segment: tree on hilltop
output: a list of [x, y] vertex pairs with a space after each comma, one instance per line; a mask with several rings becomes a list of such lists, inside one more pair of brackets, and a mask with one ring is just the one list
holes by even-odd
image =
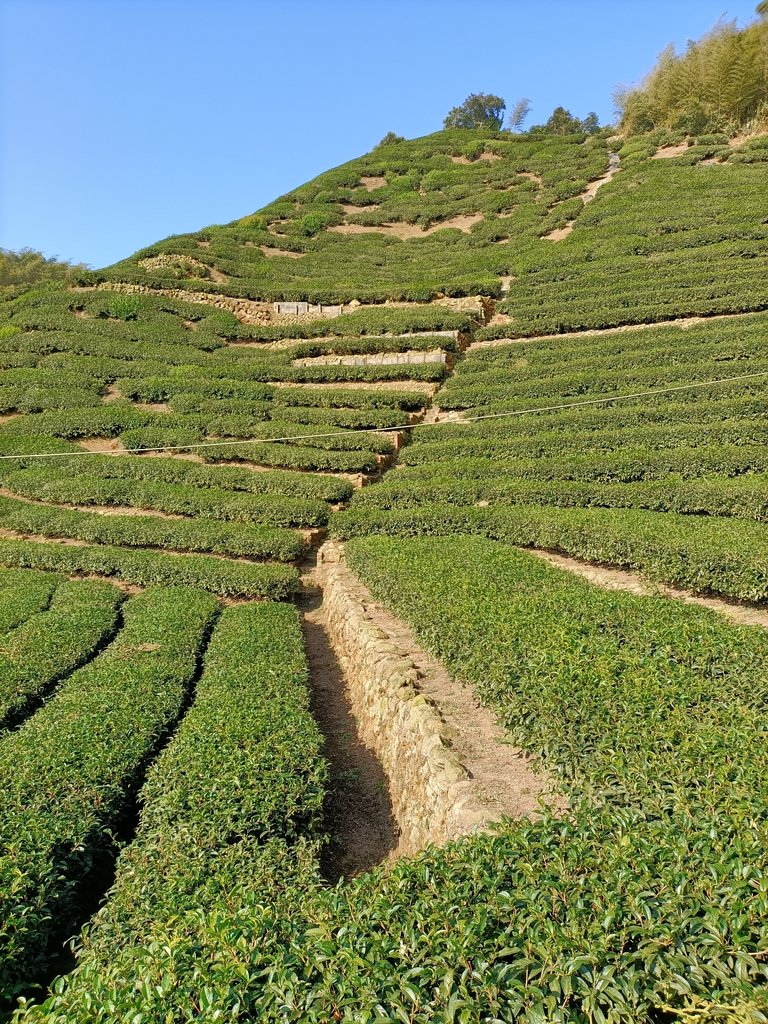
[[504, 99], [496, 95], [479, 93], [470, 95], [460, 106], [455, 107], [450, 110], [444, 121], [444, 128], [463, 128], [476, 129], [483, 128], [497, 131], [501, 129], [506, 104]]
[[378, 149], [385, 146], [396, 144], [406, 141], [404, 137], [396, 134], [390, 130], [376, 145], [373, 149]]
[[583, 120], [573, 116], [564, 106], [558, 106], [554, 110], [545, 124], [535, 126], [530, 129], [531, 133], [554, 135], [585, 134], [593, 134], [599, 131], [599, 121], [596, 113], [590, 112]]

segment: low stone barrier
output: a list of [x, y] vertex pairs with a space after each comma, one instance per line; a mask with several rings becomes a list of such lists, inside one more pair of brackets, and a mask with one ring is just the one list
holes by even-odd
[[413, 853], [429, 842], [440, 843], [482, 828], [489, 816], [477, 800], [470, 777], [450, 745], [444, 723], [435, 705], [419, 689], [420, 672], [415, 665], [367, 614], [365, 603], [371, 597], [345, 564], [342, 545], [330, 540], [319, 550], [317, 576], [323, 590], [323, 605], [329, 639], [344, 673], [353, 713], [359, 723], [361, 739], [375, 752], [388, 778], [393, 812], [401, 832], [401, 853]]

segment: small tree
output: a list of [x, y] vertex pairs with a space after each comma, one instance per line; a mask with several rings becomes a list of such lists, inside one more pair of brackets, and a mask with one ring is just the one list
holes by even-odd
[[403, 142], [405, 141], [405, 138], [391, 131], [389, 131], [377, 144], [373, 149], [378, 149], [382, 147]]
[[509, 131], [515, 132], [520, 130], [531, 109], [531, 103], [529, 99], [525, 98], [521, 98], [514, 105], [508, 117], [507, 123], [507, 127]]
[[558, 106], [554, 110], [543, 127], [548, 134], [562, 135], [579, 133], [581, 129], [581, 122], [570, 113], [567, 109], [562, 106]]
[[501, 128], [506, 104], [503, 98], [490, 94], [470, 94], [461, 106], [455, 107], [450, 110], [444, 121], [444, 128], [466, 128], [473, 129], [484, 128], [497, 131]]
[[592, 111], [583, 120], [573, 116], [565, 107], [557, 106], [545, 124], [533, 126], [529, 131], [533, 134], [561, 135], [578, 134], [594, 134], [600, 130], [598, 115]]

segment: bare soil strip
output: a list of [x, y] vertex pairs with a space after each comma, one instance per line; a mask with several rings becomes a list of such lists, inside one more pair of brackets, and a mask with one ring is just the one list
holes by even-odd
[[358, 224], [342, 224], [329, 227], [327, 232], [346, 234], [361, 234], [374, 232], [386, 234], [402, 240], [425, 237], [437, 231], [449, 228], [456, 228], [464, 232], [468, 233], [473, 225], [483, 220], [483, 215], [479, 213], [468, 215], [458, 215], [452, 218], [436, 222], [425, 228], [420, 225], [403, 222], [394, 222], [371, 226]]
[[761, 311], [752, 310], [735, 313], [715, 314], [708, 316], [692, 316], [652, 322], [645, 322], [601, 329], [588, 329], [533, 336], [514, 336], [498, 339], [483, 339], [471, 342], [465, 351], [469, 352], [483, 348], [542, 341], [559, 340], [581, 337], [598, 337], [657, 328], [676, 327], [683, 329], [718, 320], [727, 320], [758, 315]]
[[475, 695], [472, 687], [451, 678], [443, 664], [421, 648], [410, 627], [374, 599], [363, 586], [365, 608], [370, 618], [418, 669], [420, 691], [433, 703], [444, 723], [452, 746], [469, 776], [475, 800], [484, 808], [489, 822], [507, 816], [516, 818], [536, 814], [540, 799], [551, 786], [551, 781], [545, 774], [533, 772], [531, 758], [511, 743], [503, 729]]
[[[611, 180], [620, 169], [619, 164], [612, 163], [608, 170], [605, 174], [591, 182], [579, 196], [585, 206], [592, 201], [600, 188]], [[575, 220], [570, 220], [564, 227], [555, 229], [542, 237], [546, 240], [555, 241], [559, 241], [571, 234], [575, 225]]]
[[428, 842], [441, 842], [485, 828], [505, 816], [518, 817], [537, 813], [545, 792], [551, 805], [561, 805], [551, 792], [551, 780], [545, 773], [533, 772], [529, 757], [511, 744], [505, 733], [468, 687], [451, 679], [443, 665], [420, 647], [409, 627], [379, 604], [345, 564], [343, 545], [328, 541], [305, 562], [304, 593], [299, 597], [313, 692], [313, 712], [326, 738], [326, 752], [334, 781], [328, 803], [328, 829], [336, 841], [326, 858], [324, 870], [331, 881], [416, 852]]
[[688, 591], [649, 581], [639, 574], [626, 570], [609, 567], [546, 550], [526, 548], [527, 552], [559, 568], [566, 570], [608, 590], [619, 590], [641, 595], [659, 595], [708, 608], [717, 612], [737, 624], [768, 628], [768, 609], [755, 605], [700, 595]]

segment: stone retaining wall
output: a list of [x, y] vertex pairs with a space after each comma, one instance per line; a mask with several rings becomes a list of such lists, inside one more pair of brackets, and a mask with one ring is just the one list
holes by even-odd
[[95, 286], [97, 290], [164, 295], [183, 301], [204, 304], [233, 313], [242, 323], [257, 324], [268, 324], [272, 322], [272, 308], [270, 304], [213, 293], [192, 291], [181, 288], [153, 288], [145, 285], [121, 282], [107, 281]]
[[451, 365], [448, 359], [448, 354], [441, 349], [431, 351], [411, 351], [395, 353], [379, 353], [344, 355], [331, 354], [314, 357], [299, 358], [293, 361], [293, 365], [309, 367], [319, 365], [372, 366], [407, 365], [419, 365], [435, 363]]
[[323, 589], [323, 606], [329, 639], [344, 673], [353, 713], [359, 723], [361, 739], [375, 752], [387, 775], [394, 815], [401, 832], [401, 853], [413, 853], [429, 842], [440, 843], [476, 830], [485, 824], [489, 816], [477, 802], [468, 773], [451, 748], [444, 723], [435, 705], [419, 690], [419, 672], [411, 659], [367, 616], [365, 602], [373, 599], [346, 566], [341, 545], [330, 540], [319, 550], [317, 575]]

